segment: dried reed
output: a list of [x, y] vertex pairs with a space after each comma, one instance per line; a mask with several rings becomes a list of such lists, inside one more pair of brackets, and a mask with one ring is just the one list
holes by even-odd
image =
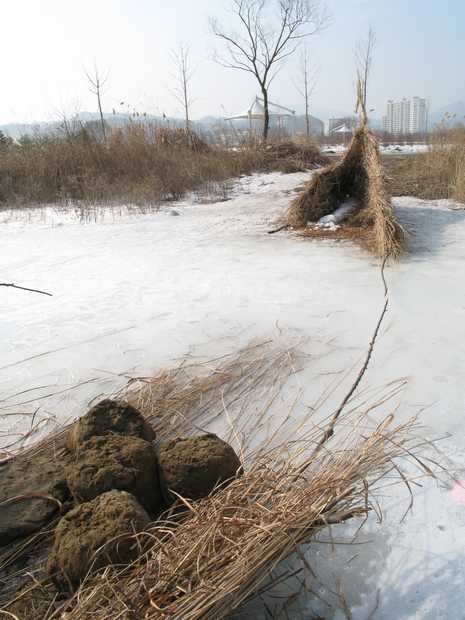
[[[153, 426], [160, 441], [182, 435], [186, 436], [201, 432], [201, 428], [210, 424], [217, 418], [224, 417], [226, 410], [232, 413], [231, 425], [237, 438], [240, 432], [245, 446], [251, 437], [240, 427], [249, 423], [248, 417], [253, 411], [255, 399], [259, 398], [262, 404], [253, 424], [259, 424], [281, 389], [285, 380], [299, 367], [299, 353], [293, 348], [281, 347], [270, 341], [256, 341], [230, 354], [212, 360], [203, 360], [187, 357], [171, 369], [163, 370], [152, 377], [130, 379], [126, 387], [113, 396], [117, 398], [124, 398], [138, 408]], [[0, 555], [0, 583], [7, 570], [11, 582], [16, 565], [29, 556], [32, 550], [38, 554], [38, 567], [41, 563], [40, 552], [50, 544], [56, 522], [52, 522], [38, 532], [3, 549]], [[27, 448], [20, 451], [16, 457], [30, 461], [49, 455], [57, 462], [66, 462], [66, 439], [69, 429], [67, 425]], [[0, 594], [0, 602], [9, 596], [9, 589]], [[24, 571], [20, 569], [15, 575], [20, 577]]]
[[410, 452], [412, 421], [402, 426], [393, 426], [393, 416], [389, 415], [374, 429], [367, 431], [364, 414], [347, 430], [347, 418], [342, 430], [343, 442], [339, 437], [318, 454], [314, 455], [322, 430], [313, 429], [294, 442], [269, 450], [260, 449], [248, 455], [245, 461], [246, 474], [203, 501], [187, 504], [190, 515], [180, 522], [169, 520], [157, 523], [137, 540], [143, 552], [138, 561], [126, 568], [110, 567], [88, 579], [73, 598], [48, 616], [51, 620], [65, 613], [68, 620], [103, 620], [110, 617], [155, 619], [168, 618], [175, 620], [214, 619], [227, 617], [260, 590], [264, 590], [271, 571], [281, 562], [328, 525], [342, 523], [349, 519], [366, 516], [371, 509], [379, 509], [369, 498], [386, 474], [398, 468], [397, 460]]
[[406, 233], [395, 217], [386, 187], [384, 175], [381, 164], [377, 139], [368, 127], [366, 104], [367, 70], [364, 76], [358, 70], [357, 91], [357, 110], [360, 116], [359, 125], [344, 156], [337, 162], [316, 173], [307, 185], [303, 193], [291, 203], [286, 216], [285, 227], [302, 228], [310, 222], [317, 222], [320, 218], [333, 212], [343, 202], [350, 198], [355, 198], [358, 204], [356, 212], [347, 219], [348, 226], [372, 229], [371, 243], [367, 244], [382, 261], [398, 258], [405, 249], [406, 243]]
[[[53, 594], [43, 619], [98, 620], [113, 618], [132, 620], [136, 618], [192, 620], [198, 618], [217, 619], [226, 617], [261, 590], [266, 590], [271, 571], [302, 544], [310, 542], [322, 528], [354, 518], [365, 518], [370, 510], [380, 510], [372, 496], [380, 489], [387, 474], [396, 474], [399, 481], [407, 481], [398, 461], [406, 457], [421, 465], [414, 452], [418, 444], [411, 433], [414, 419], [401, 426], [394, 426], [394, 417], [390, 412], [379, 424], [370, 425], [369, 411], [385, 405], [394, 388], [390, 385], [387, 392], [370, 405], [364, 402], [357, 407], [352, 400], [342, 415], [342, 407], [323, 421], [312, 411], [289, 440], [277, 446], [267, 438], [257, 447], [249, 447], [246, 440], [242, 446], [245, 474], [198, 503], [180, 499], [187, 511], [183, 518], [169, 512], [144, 533], [133, 538], [140, 549], [139, 559], [128, 567], [111, 566], [90, 575], [71, 599], [60, 603]], [[277, 351], [267, 343], [248, 347], [240, 352], [201, 366], [185, 362], [178, 368], [150, 378], [132, 381], [121, 394], [141, 409], [154, 426], [161, 439], [194, 431], [197, 426], [209, 425], [218, 417], [237, 407], [237, 414], [231, 424], [232, 432], [237, 438], [243, 418], [250, 418], [250, 404], [259, 393], [265, 416], [289, 373], [295, 370], [297, 356], [291, 351]], [[6, 613], [16, 613], [17, 598], [4, 606]], [[259, 415], [246, 429], [250, 436], [261, 422]], [[48, 449], [57, 442], [56, 436], [43, 443], [42, 449]], [[39, 588], [42, 596], [47, 584], [37, 582], [32, 588]], [[59, 445], [65, 436], [63, 432], [58, 439]]]
[[[166, 200], [178, 199], [188, 192], [208, 189], [215, 196], [231, 178], [261, 170], [281, 169], [289, 160], [289, 147], [283, 151], [267, 152], [259, 145], [244, 145], [235, 150], [208, 144], [193, 131], [132, 122], [126, 126], [109, 129], [105, 141], [84, 126], [64, 136], [59, 134], [29, 137], [0, 149], [0, 208], [45, 203], [78, 203], [84, 210], [88, 204], [128, 204], [136, 206], [152, 206]], [[300, 147], [292, 144], [295, 161], [307, 167], [322, 157], [317, 146]]]
[[[333, 212], [343, 202], [349, 198], [355, 198], [360, 206], [356, 213], [348, 218], [347, 225], [352, 228], [369, 229], [371, 233], [371, 249], [382, 259], [399, 257], [405, 248], [406, 242], [406, 233], [395, 217], [385, 183], [384, 175], [381, 167], [377, 139], [364, 124], [356, 132], [345, 154], [340, 161], [334, 163], [315, 173], [303, 192], [291, 203], [285, 218], [287, 224], [294, 228], [300, 229], [306, 226], [308, 222], [317, 222], [320, 218]], [[306, 234], [312, 235], [311, 228]]]

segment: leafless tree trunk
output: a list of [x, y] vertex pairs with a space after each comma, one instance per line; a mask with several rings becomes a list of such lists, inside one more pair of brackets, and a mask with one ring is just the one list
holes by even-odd
[[85, 73], [90, 85], [90, 90], [97, 98], [98, 106], [103, 138], [106, 142], [106, 129], [103, 115], [102, 104], [101, 100], [102, 90], [108, 79], [108, 71], [103, 78], [100, 73], [96, 63], [94, 63], [93, 73], [91, 74], [85, 71]]
[[172, 57], [176, 72], [175, 76], [177, 84], [175, 89], [173, 90], [173, 94], [182, 107], [184, 112], [185, 124], [186, 131], [190, 128], [190, 111], [193, 101], [189, 96], [190, 84], [193, 74], [190, 64], [190, 48], [182, 43], [172, 53]]
[[[269, 87], [284, 59], [292, 55], [305, 37], [315, 34], [323, 29], [329, 23], [329, 15], [324, 5], [318, 0], [230, 0], [239, 28], [238, 32], [225, 29], [215, 18], [210, 21], [212, 33], [225, 45], [225, 56], [214, 54], [214, 59], [223, 66], [251, 73], [258, 82], [264, 103], [263, 139], [267, 140], [269, 129]], [[273, 20], [269, 13], [270, 4], [275, 8]]]
[[372, 64], [373, 53], [376, 40], [374, 31], [370, 25], [368, 32], [367, 39], [359, 45], [356, 53], [357, 67], [357, 79], [360, 90], [360, 96], [362, 105], [361, 112], [365, 111], [366, 115], [367, 103], [367, 86]]
[[309, 52], [307, 46], [305, 46], [302, 52], [301, 57], [299, 82], [296, 85], [297, 90], [304, 100], [305, 106], [306, 136], [310, 136], [311, 131], [310, 118], [310, 98], [315, 88], [316, 80], [316, 71], [311, 65]]

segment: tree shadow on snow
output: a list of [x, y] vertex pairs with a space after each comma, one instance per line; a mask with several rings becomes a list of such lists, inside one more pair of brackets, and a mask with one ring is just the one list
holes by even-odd
[[375, 620], [388, 620], [395, 617], [399, 620], [407, 620], [411, 618], [423, 618], [427, 619], [446, 618], [450, 620], [463, 620], [463, 576], [465, 565], [465, 559], [462, 550], [440, 554], [425, 551], [422, 558], [417, 567], [413, 567], [409, 561], [410, 551], [406, 544], [405, 554], [399, 554], [397, 566], [392, 567], [391, 578], [384, 582], [379, 590], [378, 603], [371, 616]]
[[465, 238], [465, 228], [461, 228], [465, 223], [465, 211], [440, 208], [433, 206], [410, 207], [395, 205], [395, 212], [400, 222], [410, 232], [410, 253], [413, 260], [437, 254], [446, 247], [455, 244]]

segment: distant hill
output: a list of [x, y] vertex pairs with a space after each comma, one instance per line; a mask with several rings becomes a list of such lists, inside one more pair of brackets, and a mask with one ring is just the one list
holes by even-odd
[[460, 123], [465, 123], [465, 101], [458, 101], [430, 112], [430, 126], [433, 127], [440, 122], [444, 122], [449, 126], [453, 126]]
[[[41, 134], [56, 131], [60, 128], [60, 122], [40, 122], [28, 124], [24, 123], [13, 123], [0, 125], [0, 130], [11, 137], [16, 139], [24, 135]], [[183, 126], [183, 119], [143, 114], [134, 115], [105, 113], [104, 117], [106, 122], [112, 126], [121, 126], [133, 121], [166, 124], [173, 126]], [[465, 101], [458, 101], [430, 112], [430, 129], [445, 119], [449, 127], [461, 123], [465, 123]], [[224, 117], [209, 115], [193, 121], [193, 127], [198, 131], [208, 133], [216, 128], [225, 126]], [[341, 111], [326, 109], [319, 107], [312, 107], [311, 112], [312, 116], [324, 122], [327, 130], [327, 122], [329, 118], [348, 116]], [[71, 122], [92, 123], [100, 120], [97, 113], [84, 111], [70, 120]], [[297, 131], [303, 131], [305, 127], [304, 116], [296, 113], [294, 124]], [[382, 129], [382, 123], [380, 118], [370, 117], [370, 125], [375, 129]], [[249, 122], [234, 121], [234, 126], [240, 129], [245, 129]]]
[[[61, 121], [53, 121], [51, 122], [40, 122], [27, 124], [25, 123], [13, 123], [0, 125], [0, 131], [13, 138], [17, 139], [24, 135], [43, 134], [53, 132], [59, 130], [62, 125]], [[168, 121], [173, 125], [177, 125], [183, 123], [178, 119], [163, 119], [162, 117], [147, 115], [130, 116], [130, 115], [106, 113], [104, 115], [105, 122], [112, 126], [122, 126], [132, 121], [145, 122], [164, 122]], [[80, 123], [84, 124], [99, 122], [100, 118], [99, 113], [87, 112], [82, 112], [77, 115], [69, 119], [70, 124], [75, 124]]]
[[[168, 124], [172, 127], [181, 127], [185, 124], [182, 119], [144, 114], [131, 115], [104, 113], [104, 119], [107, 124], [114, 127], [122, 126], [131, 122]], [[58, 131], [63, 124], [57, 121], [26, 124], [12, 124], [0, 125], [0, 130], [15, 139], [19, 138], [24, 135], [44, 134]], [[208, 133], [222, 127], [230, 127], [231, 123], [218, 116], [208, 116], [192, 121], [192, 126], [196, 131]], [[94, 124], [99, 122], [100, 118], [97, 113], [89, 112], [82, 112], [69, 120], [70, 124]], [[297, 114], [291, 122], [297, 131], [305, 131], [305, 117]], [[248, 128], [248, 120], [243, 121], [235, 121], [233, 126], [237, 129]], [[311, 115], [311, 121], [316, 130], [319, 121], [314, 117], [317, 115]]]

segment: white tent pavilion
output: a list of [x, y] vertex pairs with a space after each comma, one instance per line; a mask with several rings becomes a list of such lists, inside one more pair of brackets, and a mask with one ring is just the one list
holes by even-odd
[[342, 135], [343, 140], [343, 144], [346, 144], [347, 139], [354, 134], [354, 130], [345, 124], [342, 124], [334, 129], [333, 131], [332, 129], [331, 135], [337, 134], [337, 136]]
[[353, 133], [353, 129], [350, 128], [345, 124], [342, 125], [334, 129], [331, 133], [351, 134]]
[[[265, 114], [264, 101], [257, 96], [247, 110], [240, 114], [226, 118], [227, 121], [240, 120], [249, 120], [249, 128], [252, 129], [252, 120], [264, 120]], [[270, 120], [276, 118], [280, 127], [283, 118], [295, 117], [295, 110], [290, 109], [275, 103], [268, 101], [268, 108]]]

